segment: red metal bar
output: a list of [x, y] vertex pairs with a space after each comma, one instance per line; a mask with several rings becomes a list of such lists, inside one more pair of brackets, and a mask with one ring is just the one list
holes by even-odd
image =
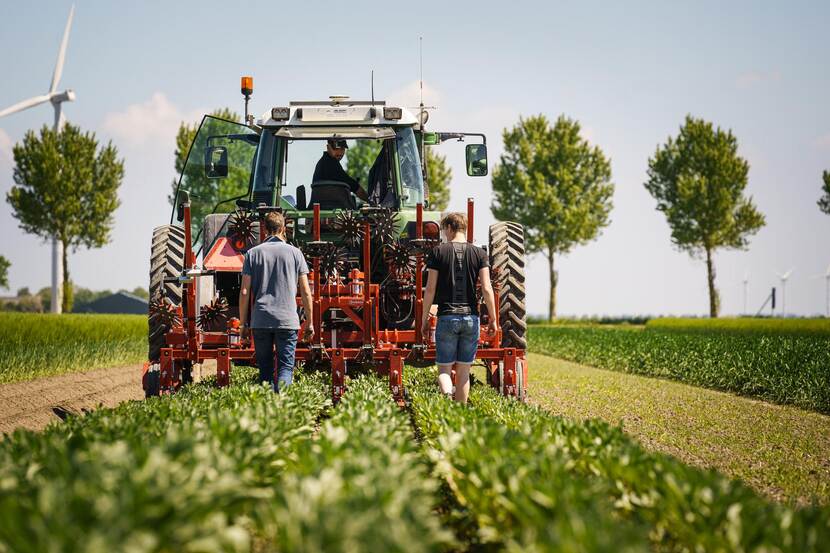
[[[318, 344], [322, 344], [322, 325], [321, 294], [320, 261], [316, 256], [313, 261], [313, 276], [314, 280], [313, 303], [313, 313], [312, 320], [314, 335], [314, 341]], [[320, 207], [319, 203], [315, 203], [313, 207], [313, 239], [318, 242], [321, 236], [320, 229]]]
[[[186, 299], [185, 324], [188, 337], [188, 347], [191, 358], [194, 362], [198, 362], [199, 341], [196, 325], [196, 315], [197, 311], [195, 279], [191, 279], [190, 281], [183, 284], [183, 292]], [[192, 249], [191, 214], [190, 202], [183, 204], [183, 213], [185, 236], [185, 254], [184, 273], [195, 266], [195, 256]]]
[[[423, 255], [419, 252], [416, 256], [415, 291], [416, 296], [415, 311], [415, 344], [423, 344], [422, 327], [423, 307]], [[423, 204], [419, 202], [416, 206], [416, 238], [419, 239], [423, 238]]]
[[371, 233], [370, 226], [367, 220], [363, 225], [364, 236], [363, 249], [363, 268], [364, 276], [363, 291], [364, 295], [363, 316], [363, 346], [369, 345], [373, 342], [371, 334], [372, 328], [371, 322], [373, 307], [370, 295], [371, 277]]
[[345, 357], [342, 349], [337, 349], [333, 350], [331, 357], [332, 383], [332, 400], [334, 404], [337, 404], [341, 398], [345, 390]]
[[403, 367], [403, 359], [401, 355], [401, 350], [396, 348], [391, 351], [389, 359], [389, 382], [390, 390], [395, 401], [402, 405], [404, 401], [402, 377]]
[[217, 363], [217, 386], [222, 387], [229, 385], [230, 381], [229, 375], [230, 371], [230, 358], [229, 351], [226, 347], [218, 350]]
[[474, 239], [474, 202], [473, 198], [467, 198], [467, 242], [472, 243]]

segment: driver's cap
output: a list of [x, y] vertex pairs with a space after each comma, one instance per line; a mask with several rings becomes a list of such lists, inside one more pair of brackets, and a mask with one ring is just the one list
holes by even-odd
[[342, 148], [346, 149], [348, 148], [347, 141], [344, 139], [330, 139], [329, 138], [328, 143], [332, 148]]

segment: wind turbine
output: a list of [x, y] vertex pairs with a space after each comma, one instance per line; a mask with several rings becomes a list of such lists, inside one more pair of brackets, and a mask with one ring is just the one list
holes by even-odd
[[786, 283], [788, 279], [791, 275], [795, 268], [792, 268], [783, 274], [776, 273], [779, 277], [781, 281], [781, 316], [786, 318], [786, 305], [785, 301], [786, 287]]
[[[0, 111], [0, 117], [19, 112], [47, 102], [51, 103], [54, 109], [54, 120], [53, 128], [56, 134], [63, 125], [65, 120], [62, 113], [62, 102], [75, 101], [75, 92], [69, 88], [63, 91], [57, 91], [63, 69], [70, 30], [74, 13], [74, 4], [70, 11], [66, 24], [51, 82], [48, 93], [27, 99]], [[63, 243], [52, 237], [52, 276], [51, 313], [61, 313], [62, 309], [63, 249]]]
[[749, 275], [748, 271], [744, 273], [743, 284], [743, 314], [746, 315], [747, 313], [747, 292], [749, 279]]
[[826, 272], [823, 274], [815, 275], [810, 278], [824, 278], [826, 286], [826, 315], [830, 318], [830, 265], [828, 265]]

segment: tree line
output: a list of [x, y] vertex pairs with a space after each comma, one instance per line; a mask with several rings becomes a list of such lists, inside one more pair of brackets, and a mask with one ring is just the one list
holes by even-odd
[[[514, 220], [524, 225], [527, 253], [543, 253], [548, 261], [550, 288], [548, 315], [550, 321], [556, 317], [556, 292], [558, 276], [554, 261], [575, 247], [596, 239], [609, 222], [614, 188], [609, 160], [598, 146], [592, 146], [582, 135], [579, 123], [562, 115], [552, 125], [544, 114], [520, 119], [516, 126], [503, 130], [504, 151], [493, 172], [494, 199], [491, 209], [496, 218]], [[703, 119], [687, 116], [677, 135], [666, 140], [648, 160], [647, 179], [643, 186], [656, 201], [656, 209], [664, 214], [671, 231], [671, 242], [677, 248], [705, 261], [709, 296], [709, 315], [717, 318], [720, 308], [713, 254], [720, 249], [747, 249], [750, 238], [765, 225], [765, 218], [747, 194], [749, 163], [738, 154], [738, 141], [730, 130], [724, 130]], [[830, 172], [825, 170], [819, 208], [830, 215]]]
[[[562, 255], [597, 238], [610, 221], [614, 188], [609, 157], [583, 137], [579, 123], [562, 115], [552, 124], [543, 114], [524, 118], [503, 132], [504, 151], [492, 174], [494, 198], [491, 210], [497, 219], [517, 221], [524, 226], [527, 253], [542, 253], [547, 258], [550, 286], [548, 313], [551, 320], [555, 317], [558, 273], [555, 262]], [[687, 116], [676, 137], [669, 137], [648, 160], [646, 189], [656, 201], [656, 209], [665, 214], [674, 247], [706, 261], [710, 317], [718, 316], [720, 306], [713, 255], [718, 249], [746, 249], [750, 237], [765, 225], [765, 219], [746, 192], [749, 165], [737, 152], [738, 144], [734, 134], [702, 119]], [[68, 124], [56, 133], [44, 125], [39, 135], [30, 130], [14, 149], [14, 184], [5, 196], [21, 229], [47, 240], [55, 237], [64, 244], [64, 312], [72, 311], [74, 287], [70, 279], [66, 253], [79, 247], [98, 248], [109, 242], [114, 221], [113, 214], [119, 203], [117, 192], [123, 179], [124, 165], [111, 142], [100, 148], [94, 133], [83, 133], [79, 127]], [[442, 211], [449, 202], [452, 173], [445, 158], [428, 146], [426, 154], [430, 209]], [[347, 156], [347, 170], [364, 182], [380, 146], [371, 141], [358, 141]], [[182, 122], [177, 134], [174, 167], [181, 173], [198, 126]], [[830, 216], [830, 171], [824, 171], [818, 208]], [[0, 254], [0, 289], [8, 288], [9, 261]], [[203, 189], [192, 191], [207, 199], [220, 192], [206, 178]], [[239, 116], [227, 108], [212, 113], [220, 118], [238, 122]]]

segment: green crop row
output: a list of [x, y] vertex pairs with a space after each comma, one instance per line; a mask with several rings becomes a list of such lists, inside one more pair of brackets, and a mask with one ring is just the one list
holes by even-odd
[[452, 533], [440, 527], [440, 520], [433, 512], [439, 505], [438, 485], [429, 475], [427, 462], [418, 448], [408, 416], [392, 399], [386, 382], [372, 377], [364, 377], [351, 383], [342, 401], [320, 428], [318, 438], [295, 449], [296, 463], [282, 478], [279, 493], [270, 507], [270, 519], [277, 524], [263, 532], [272, 546], [281, 551], [325, 552], [348, 551], [420, 552], [447, 550], [452, 544]]
[[830, 337], [830, 318], [810, 319], [759, 318], [660, 318], [649, 320], [646, 324], [647, 329], [651, 330], [689, 332], [735, 333], [744, 334], [795, 335]]
[[611, 500], [613, 484], [576, 473], [556, 443], [547, 441], [544, 432], [512, 429], [460, 404], [447, 400], [435, 392], [434, 377], [425, 379], [411, 379], [408, 385], [411, 392], [414, 417], [434, 465], [435, 473], [447, 483], [459, 505], [458, 520], [468, 519], [473, 528], [471, 546], [511, 551], [646, 551], [645, 529], [615, 517]]
[[607, 369], [673, 379], [695, 385], [722, 390], [830, 414], [830, 338], [815, 336], [785, 336], [667, 332], [649, 330], [573, 327], [532, 327], [529, 331], [529, 347], [531, 351]]
[[793, 508], [764, 500], [742, 483], [728, 479], [717, 473], [693, 468], [665, 455], [648, 452], [625, 435], [621, 429], [596, 420], [578, 422], [555, 416], [541, 409], [501, 397], [488, 387], [475, 386], [472, 395], [475, 415], [489, 417], [494, 423], [528, 437], [537, 456], [547, 449], [556, 453], [572, 472], [574, 478], [592, 477], [604, 484], [601, 490], [610, 491], [610, 497], [620, 516], [650, 528], [649, 536], [659, 550], [678, 551], [713, 551], [732, 552], [757, 551], [794, 552], [825, 551], [830, 541], [830, 509], [823, 507]]
[[14, 313], [0, 312], [0, 384], [87, 369], [109, 367], [139, 362], [147, 358], [147, 316], [129, 315], [95, 315], [73, 314], [58, 315]]
[[42, 433], [18, 431], [0, 442], [0, 551], [20, 553], [41, 551], [130, 552], [171, 551], [246, 551], [250, 544], [250, 533], [260, 527], [263, 507], [274, 500], [276, 482], [295, 461], [294, 451], [312, 439], [316, 419], [329, 403], [320, 379], [304, 379], [278, 397], [265, 387], [243, 383], [219, 390], [194, 385], [176, 396], [126, 403], [113, 410], [102, 410], [52, 426]]

